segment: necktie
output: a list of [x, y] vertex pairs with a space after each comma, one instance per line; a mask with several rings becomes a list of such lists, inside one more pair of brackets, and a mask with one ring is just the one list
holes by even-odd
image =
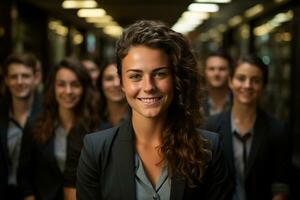
[[242, 136], [242, 135], [235, 131], [234, 130], [234, 134], [237, 139], [242, 142], [243, 148], [243, 159], [244, 169], [244, 173], [246, 172], [247, 164], [247, 152], [246, 143], [251, 136], [251, 133], [246, 133], [246, 134]]

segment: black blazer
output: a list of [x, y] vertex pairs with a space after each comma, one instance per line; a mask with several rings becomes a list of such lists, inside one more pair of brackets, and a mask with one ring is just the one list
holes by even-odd
[[[281, 123], [260, 109], [258, 109], [256, 119], [254, 126], [254, 133], [249, 158], [246, 174], [245, 186], [247, 199], [250, 200], [267, 200], [272, 198], [271, 184], [276, 182], [288, 184], [289, 180], [288, 175], [290, 164], [290, 157], [289, 136], [286, 127]], [[232, 178], [235, 179], [235, 169], [231, 127], [231, 112], [229, 111], [210, 117], [207, 122], [206, 129], [215, 132], [220, 133], [223, 138], [225, 154], [230, 167], [230, 173]]]
[[[1, 173], [0, 171], [1, 176], [0, 187], [0, 196], [2, 192], [8, 190], [6, 189], [8, 185], [8, 179], [9, 161], [10, 163], [9, 156], [7, 142], [7, 135], [9, 123], [9, 110], [11, 106], [11, 99], [7, 96], [6, 96], [1, 99], [0, 106], [0, 141], [0, 167]], [[34, 119], [36, 115], [41, 109], [41, 96], [39, 93], [35, 93], [35, 94], [31, 111], [29, 118], [28, 118], [25, 126], [24, 131]]]
[[[116, 199], [121, 200], [136, 199], [134, 165], [134, 133], [130, 119], [126, 119], [123, 123], [116, 127], [107, 130], [86, 135], [84, 141], [84, 145], [79, 162], [77, 174], [77, 196], [78, 200]], [[205, 131], [201, 131], [204, 137], [210, 141], [212, 150], [212, 159], [209, 164], [205, 175], [204, 182], [193, 188], [188, 187], [185, 181], [175, 174], [172, 178], [170, 200], [190, 199], [205, 199], [214, 200], [230, 199], [233, 187], [232, 183], [227, 174], [227, 167], [224, 163], [223, 155], [217, 134]]]
[[[55, 156], [54, 141], [55, 137], [54, 134], [44, 143], [40, 143], [35, 140], [30, 132], [25, 134], [23, 138], [20, 158], [19, 171], [18, 178], [21, 190], [24, 197], [31, 195], [35, 196], [36, 200], [63, 200], [63, 185], [64, 179], [63, 172], [61, 172], [56, 160]], [[84, 130], [78, 126], [74, 126], [70, 132], [67, 140], [69, 140], [69, 136], [75, 132]]]

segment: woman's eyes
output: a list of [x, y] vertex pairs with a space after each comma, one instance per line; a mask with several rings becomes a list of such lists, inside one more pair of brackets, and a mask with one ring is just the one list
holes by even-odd
[[139, 74], [130, 74], [129, 77], [129, 79], [133, 80], [137, 80], [141, 79], [142, 76]]
[[164, 78], [168, 75], [167, 72], [158, 72], [154, 74], [154, 77], [157, 78]]
[[[154, 79], [162, 79], [166, 78], [169, 74], [169, 72], [164, 70], [165, 71], [157, 71], [152, 73], [151, 76]], [[128, 75], [128, 78], [132, 80], [137, 81], [142, 79], [144, 75], [143, 73], [132, 73]]]
[[[254, 77], [250, 78], [250, 83], [255, 84], [261, 84], [262, 82], [262, 78], [257, 77]], [[235, 79], [241, 82], [245, 82], [247, 79], [247, 77], [245, 76], [236, 76]]]

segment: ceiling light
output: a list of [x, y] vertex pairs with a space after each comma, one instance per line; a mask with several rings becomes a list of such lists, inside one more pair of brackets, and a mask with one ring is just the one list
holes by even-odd
[[102, 17], [89, 17], [85, 19], [88, 23], [99, 23], [110, 22], [114, 19], [110, 16], [108, 15], [106, 15]]
[[209, 18], [209, 14], [205, 12], [195, 12], [187, 11], [183, 13], [182, 16], [184, 18], [186, 18], [191, 20], [198, 19], [204, 20], [208, 18]]
[[66, 0], [62, 3], [62, 7], [66, 9], [70, 9], [83, 8], [93, 8], [97, 7], [98, 4], [97, 3], [95, 0]]
[[188, 6], [188, 10], [194, 12], [217, 12], [219, 10], [219, 6], [216, 4], [211, 4], [193, 3]]
[[228, 3], [232, 1], [230, 0], [196, 0], [196, 2], [201, 3]]
[[123, 30], [122, 27], [113, 25], [109, 26], [104, 27], [103, 32], [107, 34], [108, 35], [112, 36], [113, 37], [119, 37], [122, 33]]
[[96, 9], [82, 9], [78, 10], [77, 14], [79, 18], [80, 17], [101, 17], [105, 15], [106, 13], [104, 9], [98, 8]]
[[274, 0], [274, 2], [279, 4], [287, 1], [288, 0]]

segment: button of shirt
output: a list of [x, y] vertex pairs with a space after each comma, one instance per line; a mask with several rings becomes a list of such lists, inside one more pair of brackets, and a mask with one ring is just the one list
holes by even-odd
[[155, 193], [153, 195], [153, 199], [155, 200], [159, 200], [160, 198], [159, 194]]

